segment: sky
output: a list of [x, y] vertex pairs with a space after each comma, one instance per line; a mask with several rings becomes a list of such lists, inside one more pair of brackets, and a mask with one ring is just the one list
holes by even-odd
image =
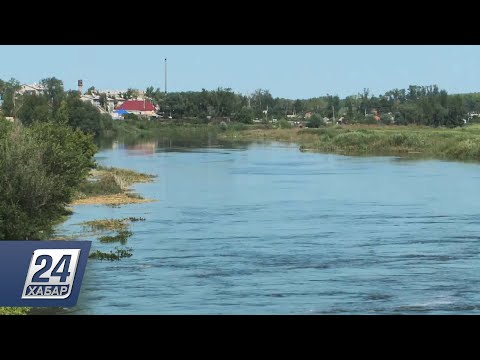
[[101, 89], [124, 89], [131, 88], [144, 89], [149, 86], [159, 87], [164, 92], [164, 59], [167, 58], [167, 92], [211, 90], [221, 87], [228, 88], [241, 93], [250, 93], [258, 89], [268, 89], [273, 96], [294, 99], [303, 99], [331, 94], [343, 97], [359, 93], [368, 88], [371, 94], [378, 95], [395, 88], [406, 88], [410, 85], [437, 85], [451, 93], [480, 92], [480, 46], [452, 45], [327, 45], [124, 45], [0, 45], [0, 79], [7, 80], [13, 77], [24, 83], [38, 82], [44, 78], [54, 76], [64, 81], [65, 89], [77, 89], [77, 80], [83, 79], [84, 91], [91, 86]]

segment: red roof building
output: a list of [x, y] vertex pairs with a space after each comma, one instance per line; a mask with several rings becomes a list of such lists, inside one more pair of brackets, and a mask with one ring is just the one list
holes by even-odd
[[155, 113], [155, 107], [150, 101], [146, 100], [128, 100], [123, 103], [123, 104], [119, 106], [116, 110], [124, 110], [130, 113], [132, 113], [142, 115], [154, 115]]

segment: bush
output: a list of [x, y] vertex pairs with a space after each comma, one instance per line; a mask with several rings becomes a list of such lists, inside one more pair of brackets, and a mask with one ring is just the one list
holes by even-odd
[[253, 119], [255, 116], [253, 109], [247, 107], [243, 107], [236, 116], [236, 121], [241, 122], [247, 124], [251, 124], [253, 123]]
[[283, 119], [278, 122], [279, 127], [283, 129], [290, 129], [292, 126], [287, 120]]
[[124, 115], [124, 119], [127, 120], [139, 121], [142, 119], [137, 115], [132, 113], [128, 113]]
[[122, 189], [115, 179], [114, 174], [106, 174], [96, 181], [84, 180], [79, 186], [78, 190], [80, 194], [80, 197], [94, 196], [107, 195], [118, 194], [122, 193]]
[[392, 116], [388, 114], [382, 114], [380, 117], [380, 122], [383, 124], [388, 125], [392, 124]]
[[307, 127], [312, 128], [317, 128], [321, 127], [326, 126], [326, 124], [322, 117], [320, 115], [316, 114], [315, 114], [313, 115], [312, 115], [308, 123], [307, 122]]
[[235, 123], [230, 123], [230, 127], [231, 129], [236, 131], [240, 131], [248, 129], [248, 126], [246, 124], [242, 123], [234, 122]]
[[77, 188], [94, 165], [93, 156], [96, 150], [92, 137], [64, 125], [48, 123], [34, 123], [30, 129], [17, 124], [0, 125], [0, 174], [5, 176], [0, 176], [0, 240], [42, 239], [47, 237], [51, 231], [53, 225], [67, 213], [65, 206], [71, 201]]
[[221, 122], [220, 122], [219, 126], [221, 131], [226, 131], [228, 128], [227, 124], [223, 121]]
[[365, 118], [360, 118], [358, 121], [358, 123], [365, 124], [378, 124], [378, 122], [375, 117], [374, 115], [370, 114], [364, 117]]

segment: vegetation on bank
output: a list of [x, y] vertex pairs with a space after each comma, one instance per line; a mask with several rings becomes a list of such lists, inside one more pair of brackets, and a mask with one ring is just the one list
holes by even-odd
[[128, 227], [130, 222], [145, 221], [145, 218], [128, 217], [130, 218], [116, 219], [109, 219], [97, 220], [87, 221], [82, 223], [83, 227], [87, 229], [91, 229], [93, 231], [104, 231], [123, 230]]
[[92, 103], [81, 101], [79, 91], [65, 91], [63, 81], [54, 77], [42, 79], [39, 84], [44, 87], [43, 93], [38, 94], [18, 93], [21, 87], [20, 83], [15, 78], [8, 81], [4, 81], [0, 79], [0, 96], [3, 100], [1, 111], [4, 116], [13, 117], [26, 126], [38, 122], [44, 123], [48, 122], [61, 123], [84, 132], [96, 135], [103, 134], [109, 134], [112, 132], [113, 122], [110, 114], [103, 114]]
[[25, 307], [0, 307], [0, 315], [26, 315], [30, 312], [31, 308]]
[[440, 159], [470, 161], [480, 161], [480, 125], [475, 124], [460, 128], [449, 129], [445, 128], [435, 128], [423, 126], [375, 126], [355, 125], [328, 127], [316, 129], [257, 129], [242, 131], [231, 131], [222, 135], [222, 139], [240, 141], [273, 140], [298, 143], [302, 150], [307, 150], [336, 153], [350, 155], [413, 155]]
[[92, 137], [63, 124], [55, 123], [35, 123], [28, 127], [18, 124], [14, 124], [4, 121], [0, 121], [0, 240], [22, 240], [45, 239], [52, 233], [53, 227], [69, 213], [66, 207], [72, 200], [80, 184], [94, 166], [93, 157], [96, 151]]
[[[157, 141], [160, 147], [164, 142], [166, 147], [176, 147], [182, 145], [192, 147], [229, 145], [254, 141], [273, 140], [300, 144], [302, 151], [314, 151], [352, 155], [384, 155], [421, 156], [440, 159], [468, 161], [480, 161], [480, 124], [470, 124], [466, 126], [453, 128], [412, 125], [405, 126], [397, 125], [369, 125], [359, 124], [328, 126], [317, 128], [295, 128], [282, 123], [274, 124], [249, 125], [234, 123], [228, 123], [226, 129], [222, 131], [218, 124], [203, 125], [182, 123], [178, 125], [149, 121], [142, 131], [143, 135], [138, 137], [132, 136], [128, 139], [133, 143], [151, 138], [164, 140]], [[126, 127], [131, 130], [136, 128], [136, 124], [129, 122], [119, 122], [116, 126], [121, 134]], [[176, 138], [177, 134], [181, 134], [181, 142]], [[200, 137], [195, 136], [200, 133]]]
[[101, 204], [112, 205], [118, 205], [136, 203], [149, 202], [153, 200], [144, 199], [139, 195], [132, 192], [130, 186], [135, 183], [144, 183], [153, 181], [155, 177], [151, 175], [136, 172], [131, 170], [125, 169], [97, 166], [98, 167], [90, 172], [90, 176], [81, 182], [75, 195], [75, 199], [71, 205]]
[[116, 247], [115, 249], [110, 251], [111, 252], [104, 252], [97, 250], [90, 253], [89, 259], [98, 260], [118, 261], [119, 260], [123, 258], [128, 258], [132, 256], [132, 249], [130, 248], [125, 248], [121, 249]]
[[[84, 228], [84, 229], [93, 231], [97, 235], [102, 234], [104, 235], [98, 237], [99, 242], [103, 244], [119, 243], [126, 246], [127, 240], [134, 234], [128, 229], [132, 222], [145, 221], [145, 218], [127, 217], [129, 218], [117, 219], [107, 219], [88, 221], [81, 224]], [[99, 260], [109, 260], [111, 261], [118, 260], [132, 256], [133, 248], [121, 248], [115, 247], [113, 251], [107, 252], [96, 250], [91, 252], [89, 258]]]

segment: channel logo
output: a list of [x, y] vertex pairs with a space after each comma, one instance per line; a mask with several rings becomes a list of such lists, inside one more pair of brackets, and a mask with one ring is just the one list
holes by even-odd
[[22, 299], [65, 299], [70, 296], [74, 281], [79, 257], [81, 249], [39, 249], [34, 251], [30, 264], [22, 296]]
[[79, 297], [81, 286], [85, 272], [91, 245], [91, 241], [0, 241], [0, 306], [52, 307], [70, 307], [75, 306]]

